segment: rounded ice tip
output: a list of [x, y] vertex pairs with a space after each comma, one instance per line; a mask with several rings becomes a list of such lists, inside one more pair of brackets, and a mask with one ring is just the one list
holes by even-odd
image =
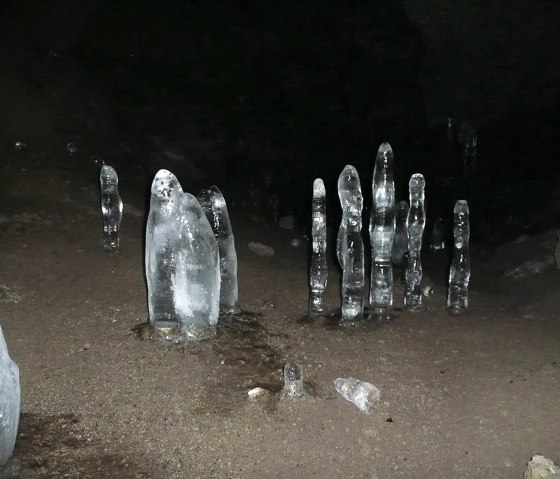
[[387, 142], [383, 142], [380, 146], [378, 150], [378, 154], [385, 154], [389, 152], [393, 153], [392, 152], [392, 148], [391, 145]]
[[313, 185], [313, 196], [325, 196], [325, 188], [323, 180], [320, 178], [318, 178], [314, 180]]

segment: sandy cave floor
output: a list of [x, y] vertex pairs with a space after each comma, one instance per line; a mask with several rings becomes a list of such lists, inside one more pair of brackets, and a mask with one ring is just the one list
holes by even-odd
[[[444, 311], [446, 254], [425, 251], [423, 258], [426, 279], [434, 283], [434, 296], [425, 299], [425, 311], [414, 313], [398, 310], [392, 323], [339, 327], [323, 321], [301, 322], [307, 307], [307, 242], [300, 248], [290, 247], [290, 240], [303, 234], [252, 221], [240, 211], [231, 212], [239, 259], [240, 304], [247, 315], [221, 326], [215, 340], [167, 348], [139, 338], [131, 329], [147, 320], [143, 259], [144, 205], [139, 195], [126, 203], [119, 255], [107, 255], [102, 250], [96, 174], [73, 178], [71, 187], [65, 184], [66, 172], [45, 172], [28, 164], [26, 172], [10, 175], [11, 189], [4, 188], [0, 249], [0, 318], [11, 356], [19, 364], [22, 388], [22, 412], [15, 454], [0, 478], [258, 478], [265, 477], [378, 478], [522, 478], [524, 466], [533, 454], [542, 453], [559, 463], [560, 324], [558, 318], [560, 272], [552, 267], [517, 280], [503, 274], [527, 260], [543, 260], [555, 241], [554, 232], [492, 248], [472, 245], [471, 310], [462, 318], [451, 317]], [[336, 394], [333, 379], [352, 376], [378, 385], [383, 398], [372, 414], [365, 414]], [[305, 381], [314, 398], [303, 401], [280, 401], [277, 394], [282, 385], [282, 366], [289, 360], [302, 366]], [[329, 268], [328, 305], [334, 310], [338, 305], [339, 273], [333, 262]], [[249, 240], [272, 245], [277, 255], [262, 259], [248, 251]], [[266, 399], [249, 400], [246, 392], [257, 385], [272, 391]], [[399, 290], [394, 297], [399, 305], [403, 294]]]

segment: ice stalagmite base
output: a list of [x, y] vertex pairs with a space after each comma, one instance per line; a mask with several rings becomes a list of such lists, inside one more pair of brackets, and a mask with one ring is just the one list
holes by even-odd
[[238, 300], [237, 257], [234, 238], [225, 199], [221, 192], [215, 185], [206, 190], [202, 190], [197, 197], [211, 226], [218, 245], [219, 252], [220, 274], [221, 281], [220, 292], [220, 309], [223, 313], [230, 314], [239, 313]]
[[20, 410], [20, 392], [19, 369], [15, 362], [10, 358], [1, 327], [0, 328], [0, 467], [6, 463], [11, 456], [13, 452], [16, 440], [19, 422]]
[[353, 166], [347, 165], [340, 174], [338, 181], [338, 192], [342, 208], [342, 219], [337, 238], [337, 256], [342, 269], [341, 311], [343, 320], [351, 320], [363, 314], [364, 304], [364, 258], [363, 243], [361, 235], [363, 201], [358, 173]]
[[325, 309], [325, 291], [328, 275], [326, 253], [327, 238], [326, 229], [326, 210], [325, 187], [322, 179], [316, 178], [313, 184], [312, 215], [312, 249], [309, 281], [310, 285], [309, 316], [323, 313]]
[[395, 234], [395, 194], [393, 172], [393, 152], [389, 143], [383, 143], [378, 150], [374, 169], [372, 185], [372, 196], [373, 200], [370, 221], [369, 230], [372, 253], [371, 281], [369, 298], [370, 306], [374, 312], [380, 314], [385, 312], [393, 306], [393, 274], [391, 261]]
[[455, 204], [454, 211], [454, 248], [453, 257], [450, 269], [447, 305], [448, 311], [452, 314], [458, 314], [462, 311], [468, 308], [468, 288], [470, 277], [469, 241], [470, 237], [469, 214], [468, 203], [464, 200], [460, 200]]
[[426, 219], [424, 201], [425, 180], [422, 174], [413, 174], [409, 182], [410, 206], [407, 218], [407, 227], [409, 248], [407, 265], [405, 276], [406, 281], [404, 303], [407, 309], [415, 309], [420, 307], [422, 303], [422, 296], [421, 285], [422, 275], [421, 256], [422, 240]]
[[118, 177], [115, 169], [107, 165], [103, 165], [100, 172], [101, 204], [103, 227], [103, 242], [104, 250], [108, 252], [116, 252], [119, 248], [119, 228], [122, 220], [123, 206], [118, 190]]

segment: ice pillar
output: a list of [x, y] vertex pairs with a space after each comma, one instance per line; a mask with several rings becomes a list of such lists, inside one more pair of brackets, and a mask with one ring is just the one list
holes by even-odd
[[310, 287], [309, 315], [322, 314], [325, 309], [325, 302], [324, 297], [328, 274], [326, 252], [327, 239], [326, 224], [326, 196], [324, 184], [322, 179], [316, 178], [313, 184], [312, 213], [312, 249], [309, 279]]
[[392, 307], [393, 303], [393, 274], [391, 260], [395, 235], [395, 194], [393, 172], [393, 164], [394, 158], [392, 148], [388, 143], [384, 143], [378, 148], [374, 169], [372, 187], [372, 196], [373, 200], [370, 219], [369, 232], [372, 251], [372, 262], [370, 292], [369, 297], [370, 306], [374, 311], [382, 312]]
[[364, 259], [363, 242], [361, 237], [363, 200], [361, 190], [359, 176], [355, 168], [348, 164], [340, 174], [338, 181], [338, 192], [342, 208], [342, 218], [337, 238], [337, 256], [343, 272], [342, 279], [341, 303], [342, 319], [347, 320], [352, 320], [363, 313], [364, 303]]
[[218, 245], [221, 283], [220, 290], [220, 308], [222, 312], [232, 314], [239, 311], [238, 304], [237, 257], [234, 238], [226, 202], [224, 197], [220, 191], [215, 185], [207, 189], [200, 192], [198, 199], [211, 226]]
[[406, 280], [404, 303], [408, 309], [414, 309], [420, 307], [422, 303], [422, 292], [420, 287], [422, 276], [421, 256], [422, 240], [426, 219], [424, 200], [425, 198], [425, 181], [423, 175], [419, 174], [413, 174], [409, 182], [409, 192], [410, 206], [406, 223], [408, 234], [408, 242], [409, 248], [407, 265], [405, 275], [405, 282]]
[[13, 453], [18, 429], [20, 412], [20, 391], [19, 370], [17, 364], [10, 358], [1, 327], [0, 328], [0, 467], [6, 463]]
[[448, 311], [452, 314], [458, 314], [463, 310], [468, 308], [468, 287], [470, 276], [469, 241], [470, 236], [469, 217], [469, 208], [466, 200], [460, 200], [456, 202], [454, 209], [454, 251], [449, 276], [449, 283], [447, 303]]
[[119, 248], [119, 228], [122, 220], [123, 204], [118, 191], [118, 176], [114, 168], [107, 165], [103, 165], [100, 172], [101, 204], [103, 227], [103, 242], [104, 250], [108, 252], [116, 252]]

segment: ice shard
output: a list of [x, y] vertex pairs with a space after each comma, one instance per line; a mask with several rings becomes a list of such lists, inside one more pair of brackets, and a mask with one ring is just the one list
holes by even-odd
[[224, 197], [217, 186], [211, 186], [209, 189], [201, 191], [197, 198], [211, 226], [218, 245], [221, 284], [220, 289], [220, 309], [223, 313], [232, 314], [239, 312], [238, 302], [237, 257], [235, 243], [228, 211], [227, 205]]
[[293, 399], [299, 399], [308, 397], [308, 394], [305, 390], [303, 379], [302, 369], [298, 364], [292, 363], [286, 363], [283, 370], [284, 376], [284, 386], [281, 392], [282, 397]]
[[179, 182], [173, 173], [163, 169], [156, 174], [151, 187], [150, 211], [148, 216], [146, 229], [145, 266], [148, 294], [149, 321], [152, 326], [158, 334], [170, 338], [179, 330], [179, 319], [176, 313], [174, 298], [175, 294], [173, 280], [175, 276], [177, 267], [177, 251], [180, 233], [177, 225], [180, 196], [183, 192]]
[[6, 463], [13, 453], [19, 424], [20, 406], [20, 391], [19, 370], [17, 364], [10, 358], [2, 330], [0, 325], [0, 467]]
[[404, 201], [399, 202], [396, 215], [396, 223], [395, 236], [393, 248], [392, 261], [395, 266], [401, 266], [408, 250], [408, 236], [406, 223], [409, 207], [408, 202], [403, 200]]
[[312, 211], [312, 248], [309, 281], [310, 287], [309, 316], [323, 313], [325, 309], [325, 290], [327, 283], [328, 272], [327, 267], [326, 248], [327, 242], [326, 219], [326, 194], [324, 184], [322, 179], [316, 178], [313, 184]]
[[101, 204], [103, 228], [103, 242], [104, 250], [108, 252], [116, 252], [119, 248], [119, 228], [122, 220], [123, 208], [123, 204], [118, 191], [118, 176], [114, 168], [108, 165], [103, 165], [100, 172]]
[[220, 270], [218, 245], [211, 226], [198, 200], [192, 195], [188, 193], [181, 193], [179, 197], [178, 220], [179, 242], [176, 248], [176, 268], [172, 277], [174, 307], [179, 324], [178, 339], [183, 340], [200, 340], [215, 335], [220, 307]]
[[469, 208], [466, 200], [460, 200], [456, 202], [454, 209], [454, 251], [449, 276], [449, 283], [447, 303], [448, 311], [452, 314], [458, 314], [463, 310], [468, 308], [468, 287], [470, 276], [469, 241], [470, 236], [469, 217]]
[[372, 261], [370, 291], [369, 297], [370, 307], [375, 311], [380, 313], [392, 307], [393, 303], [393, 274], [391, 262], [395, 235], [395, 193], [393, 173], [393, 164], [394, 158], [393, 151], [389, 143], [382, 143], [378, 150], [374, 168], [372, 187], [372, 196], [373, 200], [370, 219], [369, 232], [372, 251]]
[[348, 164], [341, 173], [338, 179], [338, 192], [342, 209], [342, 218], [337, 237], [337, 257], [342, 269], [341, 311], [343, 320], [351, 320], [363, 314], [364, 304], [364, 250], [361, 234], [363, 201], [359, 176], [355, 168]]
[[409, 182], [409, 192], [410, 206], [406, 223], [408, 235], [408, 243], [409, 247], [405, 279], [406, 283], [405, 290], [404, 304], [409, 309], [415, 309], [420, 307], [422, 303], [422, 291], [420, 286], [422, 278], [421, 253], [423, 234], [425, 226], [426, 218], [424, 201], [425, 197], [425, 180], [422, 174], [413, 174]]

